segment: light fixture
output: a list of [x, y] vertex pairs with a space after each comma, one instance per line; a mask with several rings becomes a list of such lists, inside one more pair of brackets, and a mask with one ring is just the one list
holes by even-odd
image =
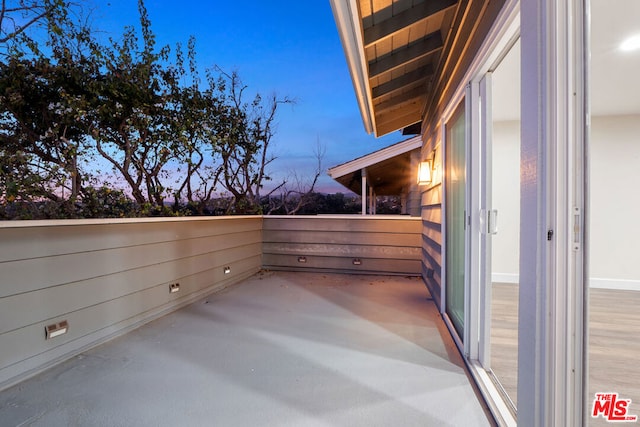
[[67, 319], [62, 321], [55, 324], [47, 325], [45, 328], [45, 339], [51, 339], [56, 337], [67, 333], [69, 326]]
[[634, 51], [640, 49], [640, 34], [636, 34], [636, 35], [630, 37], [624, 40], [620, 45], [620, 50], [628, 52]]
[[418, 177], [417, 181], [418, 185], [428, 185], [432, 183], [433, 177], [433, 170], [435, 155], [435, 149], [431, 154], [429, 158], [425, 160], [420, 162], [418, 166]]

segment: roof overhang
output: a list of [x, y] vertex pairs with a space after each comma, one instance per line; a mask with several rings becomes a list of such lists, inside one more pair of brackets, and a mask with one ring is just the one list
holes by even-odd
[[431, 89], [434, 77], [440, 68], [446, 55], [447, 38], [451, 35], [462, 0], [433, 0], [408, 2], [393, 0], [331, 0], [334, 16], [342, 42], [366, 131], [379, 136], [413, 125], [421, 121], [428, 95]]
[[362, 182], [363, 170], [366, 174], [368, 185], [373, 187], [377, 195], [400, 195], [411, 184], [411, 180], [415, 179], [411, 164], [411, 155], [413, 151], [419, 154], [422, 144], [421, 137], [417, 136], [412, 138], [342, 164], [329, 169], [328, 174], [335, 180], [350, 190], [360, 195], [362, 191]]
[[428, 123], [459, 84], [505, 4], [505, 0], [330, 0], [350, 71], [356, 95], [367, 132], [378, 136], [409, 127], [414, 131], [419, 125]]

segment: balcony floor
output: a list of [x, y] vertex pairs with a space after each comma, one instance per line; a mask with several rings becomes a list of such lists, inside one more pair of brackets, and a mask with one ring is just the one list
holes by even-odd
[[73, 425], [96, 426], [224, 425], [233, 426], [265, 425], [424, 426], [479, 426], [491, 424], [464, 368], [463, 362], [420, 278], [340, 275], [311, 273], [263, 272], [241, 283], [148, 324], [132, 332], [93, 349], [0, 393], [0, 425], [61, 426]]

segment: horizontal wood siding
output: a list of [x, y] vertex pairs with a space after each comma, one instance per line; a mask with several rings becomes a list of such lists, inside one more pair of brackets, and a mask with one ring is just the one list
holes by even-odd
[[441, 306], [441, 294], [442, 272], [444, 267], [442, 263], [442, 241], [443, 237], [442, 224], [442, 185], [437, 185], [424, 192], [422, 196], [422, 272], [423, 278], [433, 297], [436, 302], [437, 306]]
[[[54, 364], [256, 273], [260, 268], [382, 274], [420, 275], [422, 271], [423, 236], [420, 218], [373, 216], [314, 217], [246, 217], [116, 220], [29, 221], [0, 223], [0, 390]], [[45, 340], [45, 326], [64, 321], [69, 323], [68, 333], [49, 340]], [[169, 286], [179, 282], [180, 292], [170, 294]], [[306, 263], [298, 263], [299, 256], [306, 256]], [[360, 265], [354, 265], [353, 259], [360, 259]]]
[[421, 210], [421, 188], [416, 185], [411, 187], [411, 189], [408, 194], [407, 201], [407, 213], [412, 216], [419, 217]]
[[[407, 213], [412, 216], [419, 217], [421, 214], [421, 197], [423, 186], [419, 185], [415, 180], [411, 179], [407, 196]], [[419, 164], [422, 158], [421, 150], [414, 150], [411, 154], [411, 170], [417, 172]]]
[[[413, 218], [402, 216], [391, 217], [375, 216], [355, 216], [279, 217], [264, 217], [264, 232], [263, 263], [265, 268], [300, 271], [310, 270], [370, 274], [390, 274], [419, 275], [421, 271], [420, 259], [421, 255], [420, 218]], [[299, 262], [299, 257], [304, 257], [306, 263]], [[360, 265], [354, 264], [354, 259], [359, 259]]]
[[[262, 266], [262, 217], [225, 217], [201, 219], [192, 218], [153, 220], [60, 221], [7, 223], [0, 224], [0, 390], [50, 365], [194, 301], [257, 272]], [[45, 326], [67, 319], [70, 326], [67, 334], [45, 341]], [[171, 283], [180, 283], [180, 292], [168, 292]], [[224, 268], [231, 267], [225, 275]]]

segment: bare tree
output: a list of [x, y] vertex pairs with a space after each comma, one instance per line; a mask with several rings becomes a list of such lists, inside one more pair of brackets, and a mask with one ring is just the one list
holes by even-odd
[[273, 197], [269, 197], [269, 206], [267, 214], [272, 214], [279, 211], [291, 215], [295, 215], [302, 209], [313, 202], [313, 196], [317, 182], [323, 170], [323, 160], [326, 153], [326, 146], [322, 145], [318, 137], [313, 153], [316, 166], [313, 177], [301, 175], [296, 171], [292, 172], [290, 178], [282, 184], [279, 195]]
[[180, 152], [180, 141], [175, 139], [170, 118], [173, 113], [166, 102], [167, 95], [173, 76], [164, 70], [162, 63], [168, 60], [168, 46], [157, 50], [149, 18], [143, 0], [139, 0], [141, 42], [134, 27], [127, 27], [120, 43], [111, 40], [112, 46], [95, 52], [95, 58], [103, 57], [106, 72], [90, 86], [95, 94], [91, 108], [92, 134], [96, 150], [102, 158], [108, 162], [129, 188], [132, 196], [140, 205], [149, 204], [155, 209], [162, 209], [167, 191], [168, 172], [166, 165]]
[[[132, 196], [140, 210], [134, 214], [169, 214], [164, 198], [171, 194], [177, 208], [184, 202], [202, 213], [218, 189], [229, 196], [225, 213], [246, 214], [262, 212], [261, 201], [271, 178], [266, 170], [275, 158], [271, 153], [278, 107], [294, 102], [288, 98], [256, 96], [245, 102], [246, 87], [236, 73], [228, 74], [218, 69], [208, 71], [206, 85], [200, 82], [195, 61], [195, 40], [189, 39], [187, 66], [178, 47], [176, 63], [171, 63], [168, 46], [158, 47], [143, 0], [138, 0], [140, 27], [127, 27], [119, 40], [98, 41], [87, 22], [79, 22], [82, 3], [63, 0], [0, 0], [0, 56], [5, 55], [0, 63], [0, 204], [30, 202], [64, 207], [68, 216], [81, 215], [85, 206], [97, 213], [100, 200], [112, 200], [119, 208], [112, 213], [119, 216], [128, 205], [121, 200]], [[294, 173], [285, 201], [303, 193], [306, 183]], [[108, 166], [111, 177], [94, 168], [96, 158]], [[268, 196], [281, 190], [288, 184], [284, 181], [268, 189]], [[306, 202], [299, 199], [290, 211], [296, 213]], [[45, 37], [44, 42], [32, 38], [33, 34]], [[319, 168], [310, 188], [314, 187], [320, 172]], [[117, 189], [106, 179], [115, 179]]]
[[53, 17], [57, 13], [64, 13], [69, 6], [69, 2], [61, 0], [1, 0], [0, 9], [0, 44], [4, 44], [21, 36], [30, 27], [37, 23]]
[[[271, 179], [266, 171], [268, 165], [276, 159], [270, 153], [269, 147], [275, 132], [275, 123], [278, 107], [283, 104], [291, 104], [295, 102], [287, 97], [280, 99], [274, 94], [265, 101], [258, 93], [249, 104], [244, 102], [244, 93], [247, 88], [242, 82], [237, 73], [228, 74], [218, 69], [221, 74], [218, 84], [222, 99], [227, 108], [221, 112], [218, 132], [213, 142], [219, 151], [221, 162], [216, 173], [216, 179], [233, 198], [227, 210], [228, 214], [244, 214], [259, 213], [261, 209], [260, 200], [264, 182]], [[272, 193], [285, 184], [281, 183], [269, 192]]]

